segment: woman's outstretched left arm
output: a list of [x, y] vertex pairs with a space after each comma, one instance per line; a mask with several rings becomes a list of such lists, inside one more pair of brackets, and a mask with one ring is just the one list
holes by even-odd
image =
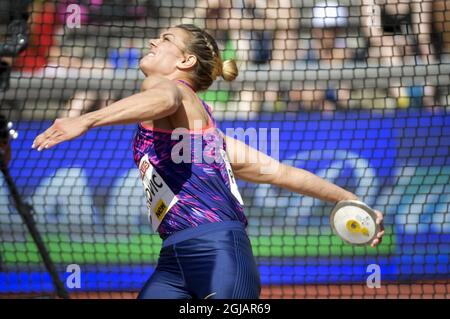
[[[236, 139], [223, 135], [227, 146], [227, 153], [230, 160], [234, 175], [242, 179], [250, 182], [271, 184], [294, 192], [312, 197], [329, 202], [335, 203], [344, 200], [359, 200], [356, 195], [305, 170], [284, 164]], [[380, 244], [384, 234], [383, 219], [383, 215], [380, 211], [375, 210], [377, 217], [376, 222], [380, 227], [380, 231], [370, 245], [374, 247]]]
[[356, 195], [305, 170], [284, 164], [236, 139], [225, 136], [227, 151], [233, 169], [233, 173], [238, 177], [244, 180], [256, 183], [265, 183], [274, 185], [301, 194], [313, 197], [322, 200], [335, 203], [341, 200], [353, 199], [357, 199]]

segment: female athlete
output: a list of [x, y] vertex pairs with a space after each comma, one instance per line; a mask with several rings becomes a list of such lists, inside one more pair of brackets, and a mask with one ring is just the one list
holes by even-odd
[[[243, 203], [233, 176], [255, 183], [269, 183], [302, 194], [335, 203], [342, 200], [356, 199], [355, 195], [304, 170], [285, 165], [237, 140], [223, 134], [217, 127], [209, 106], [197, 96], [197, 92], [207, 89], [219, 75], [229, 82], [239, 74], [233, 60], [222, 61], [215, 40], [203, 30], [192, 25], [178, 25], [162, 33], [159, 39], [150, 40], [148, 54], [141, 59], [140, 67], [145, 76], [141, 92], [116, 102], [103, 109], [76, 117], [57, 119], [51, 127], [37, 137], [32, 146], [40, 151], [77, 137], [98, 126], [138, 123], [133, 145], [134, 159], [140, 171], [148, 204], [150, 221], [155, 231], [159, 232], [163, 242], [156, 269], [139, 294], [139, 298], [165, 298], [169, 299], [190, 298], [218, 298], [223, 299], [246, 298], [258, 298], [260, 293], [260, 278], [246, 230], [247, 220], [244, 214]], [[190, 145], [200, 144], [203, 151], [200, 161]], [[384, 232], [380, 231], [371, 246], [379, 245]], [[382, 222], [382, 214], [378, 212], [377, 224]]]

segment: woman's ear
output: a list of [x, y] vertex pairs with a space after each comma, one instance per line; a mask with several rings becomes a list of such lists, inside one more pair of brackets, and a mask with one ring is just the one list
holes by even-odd
[[188, 55], [184, 55], [184, 59], [177, 62], [177, 68], [183, 70], [187, 70], [192, 68], [196, 65], [197, 61], [197, 57], [195, 55], [189, 54]]

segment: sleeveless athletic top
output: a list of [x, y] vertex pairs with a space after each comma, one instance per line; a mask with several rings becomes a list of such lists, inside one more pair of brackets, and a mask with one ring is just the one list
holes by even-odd
[[[146, 196], [150, 222], [154, 230], [159, 232], [160, 236], [164, 239], [176, 232], [204, 224], [225, 221], [241, 221], [246, 227], [247, 221], [243, 209], [243, 205], [226, 152], [226, 144], [217, 127], [208, 105], [203, 100], [199, 99], [209, 116], [209, 127], [199, 130], [178, 129], [171, 131], [145, 127], [139, 123], [133, 142], [133, 150], [134, 160], [140, 171]], [[179, 80], [183, 84], [192, 89], [187, 82]]]

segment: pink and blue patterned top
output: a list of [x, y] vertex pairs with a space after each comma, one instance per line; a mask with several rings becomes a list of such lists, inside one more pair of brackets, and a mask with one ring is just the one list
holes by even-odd
[[[243, 206], [231, 191], [230, 178], [227, 172], [227, 166], [223, 158], [220, 154], [220, 150], [226, 150], [226, 143], [217, 127], [208, 105], [201, 100], [202, 104], [210, 117], [210, 125], [202, 130], [192, 131], [185, 130], [185, 135], [174, 134], [172, 138], [173, 131], [146, 128], [139, 123], [133, 142], [134, 161], [138, 167], [142, 158], [147, 154], [150, 162], [178, 199], [176, 203], [167, 213], [158, 228], [159, 235], [164, 239], [176, 232], [204, 224], [222, 221], [240, 221], [247, 227], [247, 220], [244, 214]], [[180, 142], [188, 140], [190, 141], [191, 160], [179, 162], [173, 160], [172, 153], [173, 147], [178, 144], [176, 149], [179, 150]], [[186, 82], [181, 82], [190, 87]]]

